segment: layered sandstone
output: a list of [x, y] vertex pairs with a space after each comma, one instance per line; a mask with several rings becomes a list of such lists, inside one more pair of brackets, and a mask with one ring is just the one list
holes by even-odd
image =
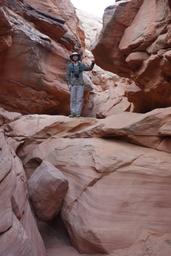
[[[0, 18], [1, 22], [0, 33], [0, 63], [1, 67], [0, 72], [1, 89], [0, 102], [0, 106], [10, 111], [14, 111], [22, 113], [36, 113], [63, 114], [65, 115], [69, 113], [69, 93], [66, 81], [66, 66], [68, 62], [70, 52], [79, 41], [84, 47], [84, 33], [80, 26], [75, 10], [69, 0], [61, 2], [62, 1], [34, 1], [30, 0], [24, 1], [15, 1], [3, 0], [0, 6]], [[91, 116], [104, 117], [119, 112], [133, 110], [131, 103], [129, 103], [122, 85], [126, 80], [122, 81], [114, 74], [108, 73], [95, 65], [94, 71], [84, 75], [94, 90], [95, 94], [91, 95], [87, 92], [85, 94], [85, 108], [83, 112], [84, 116]], [[83, 61], [88, 64], [93, 57], [91, 53], [86, 49], [90, 49], [90, 42], [93, 43], [92, 34], [98, 35], [101, 25], [100, 20], [97, 21], [98, 29], [95, 30], [92, 23], [95, 20], [87, 17], [88, 23], [85, 27], [86, 37], [86, 47], [83, 57]], [[116, 92], [115, 87], [118, 87], [122, 94]], [[130, 83], [126, 82], [127, 86]]]
[[0, 157], [0, 167], [1, 171], [0, 178], [0, 240], [0, 256], [7, 256], [11, 255], [18, 256], [20, 255], [25, 256], [35, 256], [40, 255], [45, 256], [46, 254], [44, 245], [41, 237], [37, 228], [37, 225], [33, 214], [30, 208], [30, 205], [28, 199], [27, 181], [21, 160], [17, 157], [14, 151], [9, 146], [2, 130], [1, 129], [0, 136], [0, 144], [1, 148]]
[[76, 41], [84, 40], [84, 35], [78, 25], [78, 20], [73, 7], [69, 0], [61, 4], [60, 1], [13, 1], [1, 1], [0, 10], [0, 85], [1, 92], [0, 97], [0, 106], [8, 110], [24, 113], [54, 113], [67, 114], [69, 111], [69, 94], [66, 79], [66, 67], [70, 50], [72, 50]]
[[[105, 71], [100, 71], [98, 75], [99, 79], [96, 80], [99, 81], [100, 79], [100, 87], [99, 85], [100, 89], [103, 80], [106, 87], [104, 91], [98, 91], [97, 87], [95, 87], [94, 92], [90, 92], [89, 98], [87, 100], [85, 97], [85, 105], [83, 113], [85, 113], [86, 116], [90, 116], [100, 118], [104, 118], [108, 116], [110, 116], [117, 113], [121, 113], [126, 111], [131, 113], [134, 109], [133, 104], [131, 104], [128, 100], [125, 93], [126, 89], [129, 85], [129, 84], [128, 80], [115, 77], [108, 74], [103, 76], [103, 72]], [[97, 71], [93, 71], [93, 75], [95, 72]]]
[[[98, 63], [105, 68], [122, 75], [134, 78], [138, 86], [126, 80], [120, 81], [115, 75], [112, 80], [105, 79], [110, 83], [91, 96], [85, 112], [104, 119], [88, 118], [71, 118], [61, 115], [37, 114], [46, 113], [66, 114], [68, 110], [69, 94], [64, 77], [67, 58], [78, 37], [82, 40], [76, 17], [71, 18], [75, 11], [68, 1], [49, 0], [43, 1], [34, 0], [18, 1], [3, 0], [0, 9], [0, 106], [0, 252], [1, 256], [52, 256], [56, 255], [67, 256], [91, 255], [130, 256], [148, 255], [153, 256], [171, 256], [171, 198], [171, 157], [171, 108], [159, 108], [144, 114], [123, 112], [137, 110], [144, 112], [155, 107], [167, 96], [164, 106], [169, 105], [169, 80], [168, 76], [169, 72], [169, 6], [167, 0], [155, 1], [138, 0], [126, 1], [116, 1], [116, 6], [107, 8], [104, 18], [104, 27], [99, 42], [94, 51]], [[125, 90], [133, 101], [134, 107], [125, 96]], [[165, 88], [160, 90], [158, 85], [163, 81]], [[26, 115], [18, 114], [17, 111], [25, 113], [38, 113]], [[97, 75], [96, 80], [104, 81]], [[5, 109], [13, 110], [17, 112], [9, 112]], [[41, 230], [42, 240], [37, 226]], [[142, 99], [145, 94], [146, 101]], [[138, 101], [136, 95], [140, 95]]]
[[[85, 105], [83, 112], [84, 116], [92, 116], [102, 118], [113, 114], [122, 112], [126, 111], [130, 111], [130, 112], [134, 110], [133, 105], [127, 100], [126, 93], [127, 88], [133, 83], [129, 79], [125, 79], [120, 77], [115, 74], [102, 69], [96, 64], [94, 68], [89, 74], [89, 78], [86, 73], [85, 81], [85, 85], [90, 84], [93, 89], [93, 93], [88, 93], [89, 86], [86, 86]], [[85, 33], [85, 49], [83, 53], [83, 58], [84, 62], [89, 64], [90, 60], [94, 58], [94, 57], [91, 51], [92, 45], [96, 42], [102, 28], [102, 19], [92, 15], [83, 12], [77, 9], [77, 14], [80, 20], [80, 24], [83, 29]]]
[[[156, 252], [155, 241], [159, 242], [165, 253], [165, 256], [169, 256], [169, 247], [164, 241], [164, 237], [168, 237], [171, 229], [169, 204], [170, 178], [170, 154], [171, 150], [170, 137], [170, 126], [171, 108], [155, 110], [146, 114], [128, 113], [116, 114], [101, 120], [90, 118], [73, 119], [61, 116], [35, 115], [22, 116], [4, 126], [7, 136], [12, 139], [11, 145], [17, 145], [17, 151], [24, 164], [27, 175], [33, 178], [36, 173], [35, 169], [45, 160], [60, 170], [66, 177], [69, 183], [69, 189], [66, 195], [62, 209], [62, 217], [73, 245], [82, 253], [107, 253], [113, 255], [128, 255], [136, 251], [140, 253], [144, 247], [152, 246], [152, 252]], [[42, 206], [48, 210], [48, 204], [42, 201]], [[41, 191], [41, 184], [37, 183], [37, 190]], [[47, 187], [51, 191], [51, 185], [47, 182]], [[61, 251], [56, 245], [56, 252]], [[51, 237], [45, 239], [56, 239]], [[35, 127], [31, 131], [30, 127]]]
[[170, 81], [170, 22], [171, 18], [169, 1], [165, 0], [160, 1], [152, 0], [132, 0], [130, 1], [117, 1], [115, 5], [106, 9], [104, 16], [104, 26], [98, 41], [93, 51], [95, 55], [97, 63], [105, 69], [126, 77], [131, 77], [137, 83], [137, 88], [133, 91], [131, 87], [127, 92], [129, 100], [133, 102], [135, 106], [135, 111], [141, 112], [145, 112], [158, 107], [163, 107], [170, 106], [171, 102], [169, 96], [171, 92]]

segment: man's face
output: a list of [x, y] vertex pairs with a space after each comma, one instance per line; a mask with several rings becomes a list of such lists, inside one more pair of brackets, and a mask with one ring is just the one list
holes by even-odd
[[77, 62], [79, 58], [78, 59], [78, 55], [73, 55], [72, 60], [73, 58], [73, 61]]

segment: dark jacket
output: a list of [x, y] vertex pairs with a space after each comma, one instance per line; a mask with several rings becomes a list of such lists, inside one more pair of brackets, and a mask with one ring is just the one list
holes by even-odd
[[76, 64], [72, 62], [73, 63], [68, 64], [67, 69], [67, 79], [68, 85], [75, 86], [73, 85], [82, 86], [84, 85], [83, 76], [83, 72], [86, 71], [90, 71], [92, 70], [94, 66], [94, 62], [89, 66], [90, 65], [86, 65], [80, 61], [76, 63]]

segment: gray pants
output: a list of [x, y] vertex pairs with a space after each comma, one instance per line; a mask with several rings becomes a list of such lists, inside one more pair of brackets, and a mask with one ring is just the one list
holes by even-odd
[[72, 86], [71, 89], [70, 107], [70, 109], [71, 113], [77, 115], [81, 115], [82, 108], [83, 104], [84, 88], [84, 86]]

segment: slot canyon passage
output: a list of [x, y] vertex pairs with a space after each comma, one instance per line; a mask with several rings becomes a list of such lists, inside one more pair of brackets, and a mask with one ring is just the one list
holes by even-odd
[[[0, 0], [0, 180], [0, 256], [86, 256], [90, 255], [129, 256], [171, 256], [171, 250], [171, 0], [117, 0], [110, 6], [105, 9], [103, 19], [97, 18], [74, 8], [70, 0]], [[96, 63], [95, 68], [85, 75], [85, 93], [83, 118], [68, 118], [70, 95], [66, 79], [66, 67], [71, 53], [78, 42], [82, 46], [84, 63], [90, 63], [94, 55]], [[88, 90], [90, 83], [93, 90]]]

